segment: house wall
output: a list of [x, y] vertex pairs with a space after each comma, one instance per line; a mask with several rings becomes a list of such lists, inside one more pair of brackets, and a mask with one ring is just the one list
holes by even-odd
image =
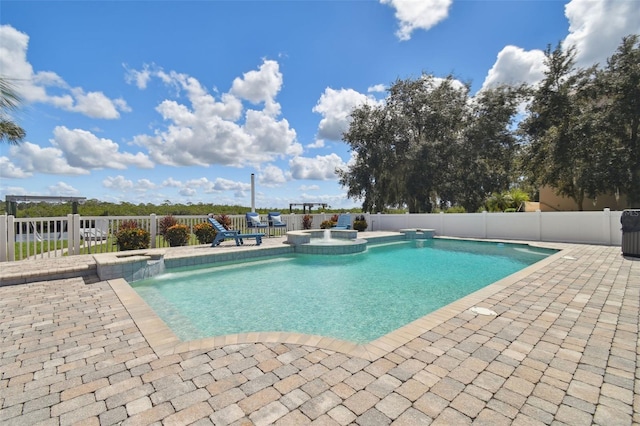
[[[565, 211], [580, 211], [579, 206], [570, 198], [560, 196], [555, 194], [555, 189], [551, 187], [545, 186], [540, 189], [539, 196], [539, 207], [542, 212]], [[590, 198], [585, 198], [583, 205], [583, 211], [601, 211], [606, 208], [608, 208], [613, 211], [621, 211], [628, 207], [627, 199], [625, 195], [620, 195], [618, 201], [612, 193], [611, 195], [599, 195], [595, 201]]]

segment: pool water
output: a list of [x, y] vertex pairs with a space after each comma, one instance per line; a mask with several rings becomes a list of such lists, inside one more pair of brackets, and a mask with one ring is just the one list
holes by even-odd
[[257, 260], [206, 267], [176, 269], [156, 277], [130, 284], [182, 340], [248, 332], [277, 331], [322, 335], [360, 343], [367, 343], [548, 256], [555, 251], [521, 245], [434, 239], [369, 246], [366, 252], [354, 255], [329, 256], [309, 255], [293, 255], [264, 258]]

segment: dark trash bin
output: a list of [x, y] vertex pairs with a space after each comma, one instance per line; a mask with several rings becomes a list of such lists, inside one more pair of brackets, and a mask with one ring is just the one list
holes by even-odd
[[626, 256], [640, 257], [640, 209], [628, 209], [623, 211], [621, 218], [622, 230], [622, 254]]

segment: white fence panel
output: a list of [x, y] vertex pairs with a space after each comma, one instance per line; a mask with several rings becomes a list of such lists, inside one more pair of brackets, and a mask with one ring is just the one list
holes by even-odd
[[541, 217], [541, 240], [546, 241], [603, 244], [609, 244], [609, 240], [604, 238], [602, 222], [603, 212], [546, 212]]
[[536, 241], [540, 239], [540, 212], [533, 212], [531, 213], [486, 213], [486, 234], [488, 238], [505, 239], [532, 240]]
[[443, 228], [440, 235], [458, 237], [485, 238], [486, 233], [485, 224], [485, 214], [481, 213], [470, 213], [472, 214], [461, 213], [443, 214]]
[[368, 230], [373, 231], [396, 231], [399, 229], [406, 228], [406, 220], [405, 215], [389, 214], [376, 214], [374, 215], [370, 215], [370, 221], [368, 221]]

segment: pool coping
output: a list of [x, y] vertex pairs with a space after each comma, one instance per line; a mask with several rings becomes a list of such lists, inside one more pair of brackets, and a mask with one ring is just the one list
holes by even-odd
[[[374, 361], [386, 355], [463, 312], [475, 307], [490, 309], [485, 302], [489, 297], [556, 261], [562, 258], [572, 260], [569, 254], [572, 250], [570, 244], [486, 239], [450, 238], [454, 239], [512, 244], [524, 244], [533, 247], [559, 250], [557, 252], [525, 268], [480, 289], [468, 295], [413, 321], [366, 344], [360, 344], [331, 337], [290, 332], [252, 332], [209, 337], [187, 341], [182, 341], [129, 284], [124, 278], [106, 280], [113, 290], [153, 350], [159, 356], [178, 354], [194, 350], [209, 350], [221, 346], [245, 343], [280, 343], [305, 345], [333, 351]], [[472, 311], [474, 315], [483, 315]]]

